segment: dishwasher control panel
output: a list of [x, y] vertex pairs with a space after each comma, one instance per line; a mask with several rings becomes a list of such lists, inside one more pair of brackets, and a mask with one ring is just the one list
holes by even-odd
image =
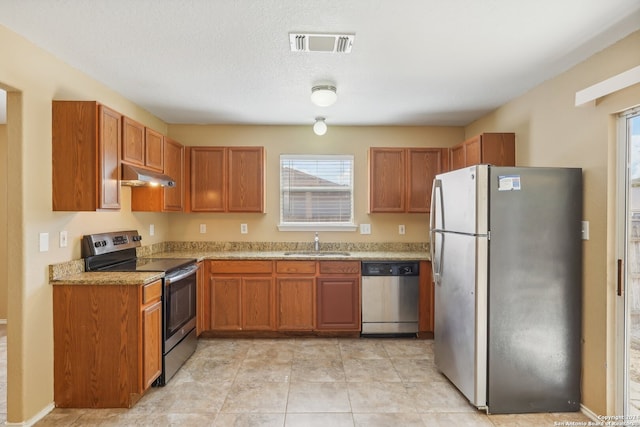
[[419, 276], [419, 261], [399, 261], [395, 262], [387, 261], [383, 262], [371, 261], [362, 262], [362, 276]]

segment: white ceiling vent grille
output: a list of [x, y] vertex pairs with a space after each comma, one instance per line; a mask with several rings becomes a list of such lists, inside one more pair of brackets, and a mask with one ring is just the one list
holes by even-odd
[[355, 39], [355, 34], [321, 34], [289, 33], [290, 47], [292, 52], [314, 52], [337, 53], [350, 53]]

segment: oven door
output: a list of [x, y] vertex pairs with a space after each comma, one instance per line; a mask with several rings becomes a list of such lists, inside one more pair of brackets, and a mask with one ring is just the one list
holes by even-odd
[[196, 278], [197, 264], [192, 264], [179, 270], [172, 272], [165, 277], [164, 308], [164, 353], [166, 354], [190, 332], [195, 328], [196, 320], [196, 293], [197, 285]]

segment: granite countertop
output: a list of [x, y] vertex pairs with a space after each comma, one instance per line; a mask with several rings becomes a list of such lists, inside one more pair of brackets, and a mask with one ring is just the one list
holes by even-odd
[[141, 285], [153, 282], [164, 277], [164, 272], [97, 272], [81, 272], [64, 276], [50, 281], [51, 284], [58, 285]]
[[[360, 261], [415, 261], [430, 260], [428, 245], [420, 244], [375, 243], [371, 244], [351, 244], [333, 243], [323, 244], [320, 254], [313, 251], [309, 244], [258, 242], [254, 243], [238, 242], [166, 242], [137, 248], [137, 257], [178, 258], [193, 258], [199, 261], [211, 260], [325, 260]], [[138, 285], [150, 283], [165, 276], [163, 272], [84, 272], [84, 260], [80, 259], [50, 266], [49, 271], [50, 285], [85, 285], [89, 284], [102, 285]]]

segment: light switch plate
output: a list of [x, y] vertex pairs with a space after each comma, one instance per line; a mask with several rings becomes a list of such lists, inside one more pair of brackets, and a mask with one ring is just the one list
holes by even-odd
[[59, 236], [59, 247], [62, 248], [67, 247], [68, 243], [68, 234], [66, 230], [62, 230], [64, 231], [60, 231]]
[[405, 225], [402, 224], [398, 226], [398, 233], [401, 235], [405, 235]]
[[371, 234], [371, 224], [360, 224], [360, 234]]
[[49, 233], [40, 233], [39, 236], [39, 248], [40, 252], [47, 252], [49, 248]]
[[582, 221], [582, 239], [585, 240], [589, 240], [589, 221]]
[[206, 233], [207, 229], [206, 224], [200, 224], [199, 229], [201, 234], [202, 234]]
[[150, 236], [154, 236], [155, 232], [155, 229], [154, 224], [150, 224], [149, 229], [149, 234]]

